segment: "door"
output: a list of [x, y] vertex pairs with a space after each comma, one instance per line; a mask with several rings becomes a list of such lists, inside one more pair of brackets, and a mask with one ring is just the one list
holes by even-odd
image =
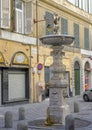
[[8, 92], [9, 96], [8, 94], [9, 98], [8, 96], [10, 102], [11, 99], [12, 100], [18, 100], [16, 99], [20, 100], [18, 99], [24, 99], [25, 97], [25, 72], [19, 71], [9, 71], [8, 80], [9, 78], [9, 87]]
[[80, 66], [78, 62], [76, 60], [74, 68], [74, 73], [75, 85], [75, 95], [80, 95]]
[[90, 87], [91, 89], [91, 74], [90, 65], [88, 61], [85, 63], [85, 68], [84, 66], [85, 70], [84, 68], [85, 76], [85, 86], [87, 84], [89, 89]]

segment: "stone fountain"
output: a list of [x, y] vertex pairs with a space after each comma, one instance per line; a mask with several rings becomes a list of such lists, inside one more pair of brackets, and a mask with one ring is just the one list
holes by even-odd
[[64, 45], [68, 45], [72, 43], [74, 39], [74, 37], [69, 35], [59, 34], [52, 34], [54, 35], [49, 35], [41, 37], [40, 40], [44, 45], [51, 45], [53, 49], [53, 52], [52, 50], [51, 54], [53, 57], [53, 64], [51, 66], [51, 71], [53, 75], [50, 81], [50, 94], [49, 109], [50, 119], [53, 124], [63, 124], [65, 123], [65, 119], [66, 115], [70, 113], [69, 106], [66, 102], [67, 90], [67, 85], [68, 83], [66, 79], [65, 78], [65, 74], [66, 68], [64, 64], [62, 62], [62, 57], [63, 53], [62, 50], [64, 46]]

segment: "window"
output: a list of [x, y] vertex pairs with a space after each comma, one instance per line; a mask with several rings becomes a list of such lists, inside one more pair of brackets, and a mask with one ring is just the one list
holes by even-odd
[[82, 0], [79, 0], [79, 8], [83, 7], [82, 6]]
[[15, 5], [14, 3], [15, 9], [15, 31], [19, 33], [24, 33], [28, 34], [32, 32], [33, 17], [33, 11], [32, 2], [31, 1], [27, 2], [24, 2], [20, 0], [15, 0]]
[[89, 49], [89, 29], [88, 28], [84, 28], [84, 49], [90, 50]]
[[82, 9], [87, 12], [90, 13], [92, 13], [92, 7], [91, 9], [92, 5], [92, 0], [67, 0], [67, 1], [80, 8], [81, 9]]
[[89, 12], [89, 1], [87, 0], [85, 0], [85, 11], [88, 12]]
[[3, 28], [10, 28], [10, 0], [0, 0], [0, 27]]
[[80, 5], [81, 9], [82, 9], [87, 12], [89, 12], [89, 8], [90, 4], [89, 5], [89, 0], [81, 0], [80, 3], [81, 1]]
[[76, 0], [75, 3], [75, 5], [79, 7], [79, 0]]
[[92, 0], [89, 0], [89, 13], [91, 13], [92, 15]]
[[74, 24], [74, 38], [75, 36], [74, 45], [75, 47], [79, 47], [79, 25], [75, 23]]
[[[31, 0], [26, 1], [26, 0], [21, 1], [23, 0], [0, 0], [0, 26], [1, 28], [10, 29], [13, 24], [14, 28], [13, 26], [14, 30], [15, 31], [19, 33], [21, 33], [30, 34], [32, 32], [33, 28], [33, 5]], [[14, 5], [14, 9], [13, 11], [13, 7]], [[12, 23], [13, 21], [14, 23], [14, 24]], [[11, 19], [12, 17], [12, 21]]]
[[19, 0], [15, 0], [15, 5], [14, 3], [15, 7], [15, 31], [19, 33], [24, 33], [24, 26], [23, 28], [24, 24], [23, 21], [24, 23], [24, 17], [23, 13], [24, 15], [23, 10], [23, 2]]

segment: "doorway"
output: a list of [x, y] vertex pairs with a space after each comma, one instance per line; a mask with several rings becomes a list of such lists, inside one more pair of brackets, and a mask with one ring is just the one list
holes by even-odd
[[90, 80], [91, 75], [90, 77], [91, 74], [90, 71], [91, 73], [90, 66], [89, 62], [86, 62], [85, 65], [84, 69], [85, 77], [85, 84], [87, 84], [90, 89], [90, 84], [91, 84], [90, 82], [91, 78]]
[[74, 65], [74, 77], [75, 81], [74, 79], [75, 89], [75, 95], [80, 95], [80, 66], [78, 61], [76, 61]]

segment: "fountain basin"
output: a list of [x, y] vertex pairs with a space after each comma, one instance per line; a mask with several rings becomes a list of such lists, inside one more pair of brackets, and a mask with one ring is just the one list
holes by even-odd
[[40, 38], [40, 39], [43, 44], [56, 46], [67, 45], [71, 44], [73, 42], [74, 38], [74, 37], [70, 35], [60, 34], [54, 34], [52, 35], [47, 35]]

